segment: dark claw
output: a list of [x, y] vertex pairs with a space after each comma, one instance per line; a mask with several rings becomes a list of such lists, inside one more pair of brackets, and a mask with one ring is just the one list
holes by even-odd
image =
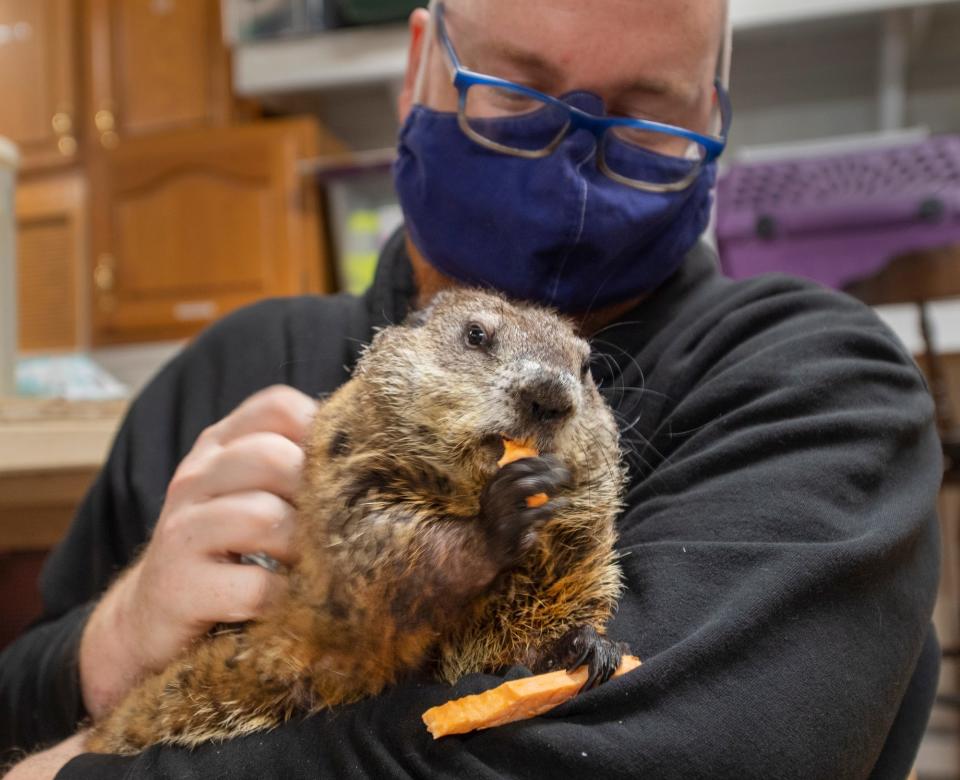
[[[571, 672], [588, 662], [595, 653], [595, 647], [594, 643], [598, 638], [594, 629], [588, 626], [582, 630], [578, 629], [574, 629], [575, 632], [573, 640], [575, 649], [579, 647], [579, 654], [567, 663], [566, 670]], [[594, 637], [585, 637], [584, 634], [594, 634]]]
[[[589, 667], [589, 674], [587, 679], [578, 692], [579, 694], [591, 689], [597, 685], [600, 677], [600, 672], [599, 665], [593, 660], [592, 660]], [[605, 683], [605, 680], [600, 681]]]
[[563, 668], [571, 672], [584, 665], [588, 664], [588, 677], [579, 692], [589, 690], [608, 681], [617, 669], [624, 654], [629, 653], [629, 649], [625, 643], [615, 642], [597, 633], [593, 626], [586, 624], [571, 629], [548, 647], [535, 665], [534, 671], [541, 672], [556, 668]]

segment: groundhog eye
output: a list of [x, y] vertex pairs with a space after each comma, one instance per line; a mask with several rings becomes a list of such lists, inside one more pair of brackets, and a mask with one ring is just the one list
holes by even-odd
[[466, 342], [472, 347], [484, 347], [489, 345], [489, 337], [485, 329], [477, 323], [471, 323], [467, 326], [466, 333]]
[[581, 378], [584, 382], [589, 378], [590, 374], [590, 358], [585, 358], [581, 365]]

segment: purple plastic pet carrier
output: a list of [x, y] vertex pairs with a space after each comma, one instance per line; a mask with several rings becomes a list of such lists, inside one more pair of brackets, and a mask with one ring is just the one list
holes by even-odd
[[960, 136], [941, 136], [905, 145], [818, 157], [734, 165], [718, 182], [717, 233], [723, 271], [736, 279], [767, 272], [781, 272], [806, 277], [837, 289], [878, 272], [889, 260], [904, 252], [960, 244]]

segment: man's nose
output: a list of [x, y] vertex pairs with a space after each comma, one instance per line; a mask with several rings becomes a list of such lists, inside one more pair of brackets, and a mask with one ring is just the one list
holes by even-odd
[[520, 388], [519, 397], [520, 412], [533, 424], [540, 425], [558, 423], [571, 416], [575, 408], [575, 397], [569, 385], [561, 376], [543, 376], [528, 381]]

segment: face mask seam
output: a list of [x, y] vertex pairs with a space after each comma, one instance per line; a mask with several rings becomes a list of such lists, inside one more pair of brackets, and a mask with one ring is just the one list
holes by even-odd
[[577, 165], [575, 171], [581, 188], [580, 203], [580, 214], [578, 227], [569, 247], [557, 269], [554, 285], [550, 298], [555, 299], [559, 286], [562, 272], [582, 235], [585, 224], [585, 219], [588, 190], [588, 183], [581, 173], [582, 167], [596, 155], [596, 144], [594, 143], [592, 149]]

